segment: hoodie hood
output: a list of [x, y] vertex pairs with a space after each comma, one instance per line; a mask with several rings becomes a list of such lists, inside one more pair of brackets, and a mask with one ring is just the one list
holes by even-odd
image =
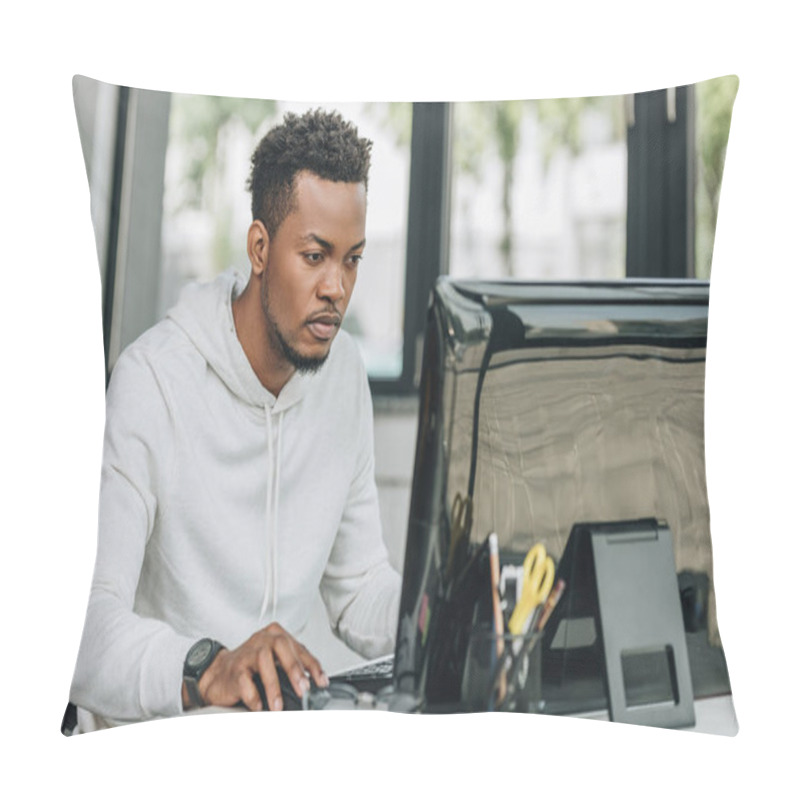
[[271, 408], [274, 412], [284, 410], [299, 401], [305, 392], [310, 377], [296, 372], [283, 388], [277, 398], [262, 385], [252, 368], [237, 336], [232, 311], [232, 302], [244, 289], [247, 283], [243, 276], [231, 268], [209, 283], [191, 283], [182, 290], [177, 304], [167, 312], [167, 317], [181, 328], [211, 368], [232, 393], [249, 404], [262, 408]]

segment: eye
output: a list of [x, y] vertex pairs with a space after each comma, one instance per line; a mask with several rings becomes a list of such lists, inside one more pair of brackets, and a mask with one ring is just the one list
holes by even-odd
[[357, 267], [361, 262], [363, 258], [363, 254], [353, 254], [348, 258], [348, 263], [353, 267]]
[[314, 252], [308, 252], [303, 254], [304, 258], [312, 265], [317, 265], [321, 263], [324, 259], [324, 254], [315, 250]]

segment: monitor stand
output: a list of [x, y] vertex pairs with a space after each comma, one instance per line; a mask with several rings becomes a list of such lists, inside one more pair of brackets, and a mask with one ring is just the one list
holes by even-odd
[[661, 727], [688, 727], [695, 723], [693, 690], [670, 530], [667, 525], [654, 519], [574, 525], [556, 575], [566, 581], [566, 590], [547, 626], [542, 645], [542, 701], [539, 708], [546, 713], [579, 713], [607, 706], [610, 720]]

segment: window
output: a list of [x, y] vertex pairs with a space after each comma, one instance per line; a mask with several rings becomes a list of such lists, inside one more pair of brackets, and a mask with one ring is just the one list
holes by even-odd
[[622, 278], [625, 274], [625, 239], [627, 156], [622, 96], [524, 101], [455, 104], [453, 130], [453, 185], [450, 272], [457, 277], [560, 279]]
[[159, 318], [176, 299], [181, 286], [194, 278], [208, 279], [230, 266], [249, 271], [244, 243], [251, 215], [246, 187], [250, 155], [261, 135], [287, 112], [333, 106], [375, 142], [370, 180], [366, 254], [346, 323], [361, 347], [375, 394], [414, 396], [429, 293], [438, 274], [477, 278], [610, 279], [632, 276], [708, 278], [727, 136], [738, 79], [731, 76], [691, 86], [627, 96], [474, 103], [380, 103], [304, 104], [165, 94], [121, 87], [115, 106], [92, 80], [76, 84], [76, 102], [83, 125], [116, 132], [116, 146], [103, 149], [115, 155], [107, 223], [98, 227], [98, 248], [107, 252], [103, 263], [107, 360], [110, 371], [120, 350]]

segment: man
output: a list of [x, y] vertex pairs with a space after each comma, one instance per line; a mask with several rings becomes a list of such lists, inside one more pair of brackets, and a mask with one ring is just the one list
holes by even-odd
[[270, 709], [283, 707], [277, 668], [284, 670], [297, 694], [328, 681], [318, 660], [299, 642], [318, 587], [337, 635], [366, 658], [392, 650], [399, 605], [399, 576], [390, 566], [381, 537], [374, 472], [371, 401], [367, 379], [354, 342], [339, 329], [352, 292], [365, 246], [366, 197], [371, 144], [338, 115], [318, 111], [288, 117], [264, 137], [253, 155], [250, 182], [253, 218], [246, 241], [251, 270], [247, 283], [230, 270], [211, 284], [189, 286], [165, 319], [137, 340], [118, 360], [109, 386], [101, 488], [98, 553], [85, 627], [71, 692], [82, 731], [108, 720], [120, 722], [174, 715], [201, 705], [263, 707], [255, 679], [260, 677]]

